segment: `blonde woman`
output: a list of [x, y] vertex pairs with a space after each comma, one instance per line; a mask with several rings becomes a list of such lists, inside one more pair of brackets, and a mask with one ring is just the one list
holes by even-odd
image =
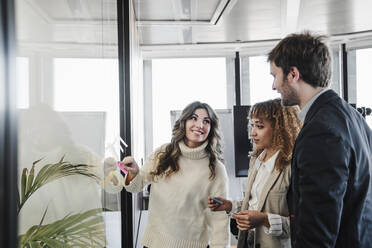
[[290, 182], [291, 170], [290, 164], [294, 143], [301, 126], [301, 122], [297, 117], [298, 107], [283, 107], [279, 98], [255, 104], [251, 109], [249, 114], [250, 134], [255, 145], [255, 149], [251, 157], [249, 168], [247, 187], [244, 200], [240, 202], [232, 202], [223, 198], [216, 197], [222, 204], [214, 203], [210, 198], [209, 206], [212, 211], [220, 211], [233, 212], [232, 216], [236, 219], [239, 231], [238, 240], [238, 248], [260, 247], [261, 248], [290, 247], [289, 218], [286, 196]]

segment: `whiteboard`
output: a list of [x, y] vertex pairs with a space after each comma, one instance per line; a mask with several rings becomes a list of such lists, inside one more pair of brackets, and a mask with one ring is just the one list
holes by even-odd
[[[106, 119], [106, 112], [59, 112], [55, 111], [49, 106], [45, 104], [40, 104], [27, 109], [19, 109], [19, 141], [20, 145], [36, 147], [35, 146], [41, 143], [36, 140], [43, 138], [42, 142], [44, 146], [56, 147], [62, 145], [59, 143], [70, 140], [79, 145], [83, 145], [100, 157], [104, 157], [105, 149]], [[32, 152], [28, 148], [27, 153]]]

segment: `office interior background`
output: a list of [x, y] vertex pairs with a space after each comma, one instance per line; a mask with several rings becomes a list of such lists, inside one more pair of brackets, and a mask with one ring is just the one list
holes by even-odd
[[[33, 226], [51, 224], [68, 216], [89, 213], [89, 217], [76, 220], [75, 225], [85, 223], [91, 234], [83, 237], [81, 241], [96, 247], [139, 247], [147, 216], [148, 191], [134, 195], [124, 192], [117, 193], [104, 191], [104, 182], [87, 176], [71, 175], [53, 181], [28, 194], [32, 185], [31, 170], [36, 175], [44, 166], [62, 163], [93, 165], [87, 168], [104, 179], [112, 168], [103, 162], [110, 157], [119, 160], [126, 155], [132, 155], [141, 164], [154, 149], [170, 140], [172, 124], [179, 113], [188, 103], [197, 100], [210, 104], [221, 117], [226, 165], [230, 182], [230, 199], [237, 200], [243, 197], [245, 183], [244, 166], [236, 161], [236, 138], [234, 107], [251, 105], [257, 102], [278, 97], [278, 92], [271, 90], [272, 78], [266, 58], [267, 52], [282, 38], [290, 33], [305, 30], [328, 35], [333, 58], [333, 74], [331, 88], [360, 111], [372, 128], [371, 101], [372, 35], [372, 1], [366, 0], [264, 0], [258, 1], [242, 0], [1, 0], [1, 30], [0, 135], [1, 159], [0, 176], [0, 225], [1, 247], [15, 247], [27, 243], [27, 234]], [[95, 220], [94, 225], [89, 226], [89, 220]], [[233, 236], [231, 246], [237, 245]]]

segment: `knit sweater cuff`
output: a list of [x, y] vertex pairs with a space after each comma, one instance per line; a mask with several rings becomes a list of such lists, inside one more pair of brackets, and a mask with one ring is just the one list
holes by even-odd
[[129, 192], [139, 192], [143, 189], [142, 186], [142, 177], [139, 172], [134, 179], [127, 185], [125, 185], [126, 179], [128, 174], [125, 176], [124, 181], [124, 185], [125, 189]]
[[[108, 176], [110, 180], [106, 183], [103, 186], [104, 190], [108, 193], [113, 194], [118, 193], [122, 190], [124, 183], [124, 179], [122, 175], [121, 175], [119, 171], [111, 171], [109, 175]], [[115, 186], [111, 178], [114, 177], [115, 177], [118, 182], [117, 186], [116, 184]]]

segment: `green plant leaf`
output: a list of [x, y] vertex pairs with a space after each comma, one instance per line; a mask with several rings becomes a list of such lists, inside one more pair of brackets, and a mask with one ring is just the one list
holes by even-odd
[[28, 172], [27, 168], [24, 168], [22, 172], [21, 181], [21, 202], [24, 202], [26, 197], [26, 191], [27, 175], [27, 170]]
[[[105, 242], [103, 217], [100, 214], [102, 209], [93, 209], [84, 212], [68, 216], [47, 225], [41, 225], [43, 218], [38, 226], [34, 226], [27, 231], [20, 239], [21, 247], [30, 247], [31, 243], [38, 242], [39, 244], [44, 243], [49, 247], [61, 247], [57, 245], [65, 244], [63, 247], [91, 247], [94, 243], [93, 247], [103, 247]], [[44, 219], [46, 211], [45, 210], [43, 217]]]
[[[61, 219], [45, 225], [43, 224], [48, 208], [46, 208], [40, 221], [39, 225], [35, 225], [29, 228], [25, 234], [19, 236], [19, 243], [21, 248], [48, 248], [71, 247], [104, 247], [105, 243], [104, 223], [101, 214], [102, 208], [88, 210], [82, 213], [74, 214], [70, 214]], [[64, 161], [64, 155], [56, 164], [47, 164], [41, 167], [37, 174], [34, 166], [42, 160], [34, 161], [29, 174], [27, 168], [23, 169], [21, 181], [21, 186], [20, 201], [18, 213], [25, 203], [31, 196], [35, 192], [40, 188], [51, 182], [67, 176], [78, 175], [84, 176], [95, 179], [98, 183], [99, 179], [95, 174], [91, 172], [93, 166], [84, 164], [73, 164]]]
[[56, 239], [49, 238], [45, 238], [43, 241], [44, 243], [48, 245], [48, 247], [55, 248], [64, 248], [69, 247], [66, 242], [62, 242]]
[[30, 248], [42, 248], [42, 245], [40, 243], [36, 242], [30, 242], [29, 245]]
[[78, 175], [85, 176], [91, 178], [97, 182], [100, 180], [98, 176], [91, 172], [93, 166], [85, 164], [72, 164], [68, 162], [64, 162], [64, 155], [58, 163], [52, 164], [47, 164], [43, 166], [35, 176], [35, 166], [41, 159], [34, 162], [30, 171], [29, 175], [27, 175], [28, 171], [26, 167], [23, 169], [21, 181], [21, 194], [20, 199], [21, 199], [18, 211], [19, 212], [25, 203], [34, 192], [45, 185], [51, 182], [61, 178], [74, 175]]
[[34, 177], [35, 165], [34, 163], [31, 168], [30, 172], [28, 176], [26, 188], [26, 191], [24, 192], [29, 192], [31, 188], [33, 181]]

